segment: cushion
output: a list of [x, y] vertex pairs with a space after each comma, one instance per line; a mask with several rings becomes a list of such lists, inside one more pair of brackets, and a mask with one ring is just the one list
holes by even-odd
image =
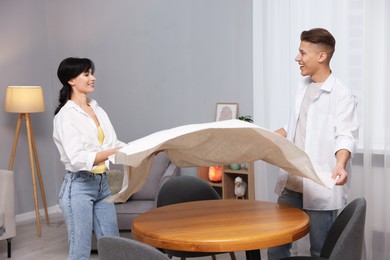
[[156, 196], [157, 191], [158, 191], [161, 179], [170, 163], [168, 156], [165, 152], [161, 152], [156, 155], [153, 161], [148, 178], [141, 190], [133, 194], [130, 199], [135, 200], [154, 200]]

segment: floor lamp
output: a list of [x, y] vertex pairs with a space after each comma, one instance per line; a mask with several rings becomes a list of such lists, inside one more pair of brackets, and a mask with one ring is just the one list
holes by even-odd
[[47, 224], [49, 224], [49, 219], [43, 182], [41, 174], [39, 162], [30, 117], [30, 113], [44, 112], [44, 102], [42, 88], [39, 86], [9, 86], [6, 91], [5, 112], [19, 113], [14, 139], [11, 157], [9, 165], [9, 170], [12, 170], [20, 131], [20, 128], [23, 117], [25, 117], [28, 141], [30, 165], [33, 188], [37, 228], [37, 232], [39, 237], [41, 236], [41, 232], [39, 212], [39, 208], [36, 182], [35, 169], [36, 168], [41, 194], [42, 201], [44, 207]]

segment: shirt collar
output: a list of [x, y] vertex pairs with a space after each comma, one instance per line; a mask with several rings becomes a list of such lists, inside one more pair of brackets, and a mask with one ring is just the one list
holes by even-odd
[[331, 92], [333, 88], [335, 79], [336, 78], [332, 75], [334, 74], [330, 74], [329, 76], [324, 83], [321, 88], [321, 90], [328, 92]]
[[[333, 88], [334, 84], [335, 78], [333, 75], [333, 73], [331, 73], [327, 79], [324, 82], [321, 88], [322, 91], [331, 92]], [[309, 77], [307, 77], [304, 79], [305, 85], [309, 85], [311, 82], [311, 78]]]
[[[68, 100], [66, 104], [65, 103], [64, 108], [68, 109], [72, 108], [80, 112], [86, 113], [76, 104], [76, 103], [71, 100]], [[88, 102], [90, 106], [94, 109], [99, 105], [97, 103], [96, 100], [92, 99], [88, 99]]]

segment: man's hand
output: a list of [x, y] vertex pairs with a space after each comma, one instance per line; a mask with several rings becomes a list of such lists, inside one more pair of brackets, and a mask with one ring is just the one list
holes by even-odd
[[350, 153], [347, 149], [342, 149], [336, 152], [336, 162], [337, 160], [336, 166], [333, 171], [332, 176], [333, 179], [336, 179], [336, 185], [343, 185], [347, 182], [348, 178], [348, 174], [345, 169], [346, 166], [350, 158]]
[[336, 179], [336, 185], [343, 185], [347, 182], [348, 178], [348, 174], [345, 170], [343, 166], [338, 164], [333, 171], [332, 178], [335, 179]]

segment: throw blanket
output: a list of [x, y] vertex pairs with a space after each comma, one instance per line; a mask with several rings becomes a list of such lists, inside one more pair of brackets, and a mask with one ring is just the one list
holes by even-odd
[[110, 158], [114, 163], [125, 165], [125, 175], [121, 191], [107, 199], [112, 202], [125, 202], [134, 193], [141, 189], [146, 180], [154, 157], [156, 153], [163, 150], [167, 152], [171, 161], [179, 167], [226, 165], [251, 161], [261, 160], [277, 166], [292, 174], [308, 178], [321, 185], [331, 188], [335, 185], [335, 180], [316, 173], [307, 154], [302, 150], [282, 136], [259, 126], [243, 121], [234, 119], [230, 120], [209, 123], [186, 125], [154, 133], [129, 143], [115, 154], [114, 158]]

